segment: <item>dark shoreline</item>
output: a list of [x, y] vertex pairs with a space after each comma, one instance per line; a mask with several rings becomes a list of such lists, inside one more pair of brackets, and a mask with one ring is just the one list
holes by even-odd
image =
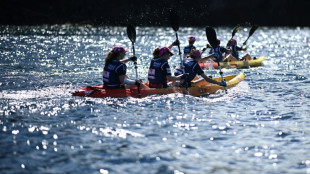
[[239, 0], [235, 1], [227, 0], [199, 0], [191, 1], [185, 0], [181, 1], [149, 0], [120, 0], [116, 1], [106, 0], [34, 0], [0, 0], [0, 25], [45, 25], [62, 24], [85, 25], [87, 24], [95, 26], [124, 26], [130, 23], [139, 26], [169, 26], [169, 22], [167, 16], [169, 9], [175, 9], [179, 16], [180, 20], [179, 22], [180, 26], [191, 26], [196, 27], [209, 25], [216, 26], [234, 26], [238, 24], [257, 24], [261, 26], [299, 26], [301, 27], [310, 26], [310, 23], [307, 17], [310, 5], [310, 1], [306, 0], [300, 0], [296, 1], [290, 0]]

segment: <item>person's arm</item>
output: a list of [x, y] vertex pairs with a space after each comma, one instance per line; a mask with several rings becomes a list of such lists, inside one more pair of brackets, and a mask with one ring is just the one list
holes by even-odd
[[126, 59], [121, 60], [119, 61], [123, 63], [127, 63], [131, 60], [128, 58]]
[[170, 49], [174, 46], [178, 46], [180, 44], [179, 40], [175, 40], [172, 44], [167, 47]]
[[121, 85], [125, 86], [123, 85], [125, 85], [124, 78], [125, 80], [125, 75], [120, 75], [119, 77], [118, 75]]
[[[148, 89], [149, 87], [143, 84], [141, 79], [137, 80], [132, 80], [127, 77], [126, 78], [124, 77], [123, 81], [125, 82], [123, 83], [127, 85], [126, 88], [132, 88], [134, 84], [136, 86], [140, 85], [142, 88], [143, 89]], [[120, 75], [119, 77], [121, 78]]]
[[118, 75], [119, 80], [121, 85], [124, 86], [125, 85], [125, 81], [124, 80], [126, 76], [126, 74], [127, 68], [125, 64], [123, 64], [123, 65], [118, 67], [116, 70], [116, 71]]
[[242, 51], [246, 51], [247, 50], [247, 46], [245, 45], [244, 45], [239, 49]]
[[210, 78], [206, 75], [204, 73], [200, 75], [207, 81], [207, 82], [215, 84], [220, 85], [220, 82], [218, 82]]
[[175, 45], [172, 44], [167, 47], [170, 49]]
[[135, 56], [131, 56], [133, 57], [130, 57], [126, 59], [120, 60], [120, 62], [124, 63], [128, 63], [130, 61], [136, 61], [137, 59], [137, 57]]

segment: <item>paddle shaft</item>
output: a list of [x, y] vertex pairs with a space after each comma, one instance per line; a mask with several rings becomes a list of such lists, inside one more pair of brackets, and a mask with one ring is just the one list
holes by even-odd
[[[134, 61], [134, 65], [136, 76], [136, 80], [138, 80], [138, 73], [137, 69], [138, 69], [137, 65], [137, 61]], [[138, 87], [138, 97], [141, 98], [141, 96], [140, 85], [136, 86]], [[134, 42], [132, 42], [132, 48], [134, 57], [135, 55], [135, 49]]]
[[243, 44], [244, 45], [246, 45], [246, 43], [248, 40], [250, 36], [251, 35], [249, 35]]
[[[132, 25], [128, 25], [127, 28], [127, 34], [129, 38], [132, 43], [132, 46], [133, 56], [135, 56], [135, 48], [134, 44], [136, 39], [136, 31], [134, 26]], [[138, 80], [137, 62], [138, 61], [134, 61], [134, 65], [136, 76], [136, 80]], [[137, 85], [138, 89], [138, 97], [141, 98], [140, 85]]]
[[[219, 60], [219, 58], [217, 58], [218, 67], [220, 72], [219, 72], [221, 76], [223, 82], [225, 80], [223, 74]], [[225, 88], [225, 92], [227, 95], [227, 86], [223, 87]], [[219, 45], [218, 48], [216, 49], [221, 49], [219, 47], [220, 47]]]
[[[176, 11], [172, 10], [171, 10], [169, 15], [171, 24], [172, 24], [172, 27], [175, 32], [176, 39], [178, 40], [178, 34], [177, 32], [179, 28], [179, 19], [177, 14]], [[183, 61], [182, 56], [181, 50], [180, 48], [180, 44], [178, 44], [179, 57], [180, 59], [183, 73], [185, 76], [185, 70]], [[187, 78], [185, 78], [185, 82], [187, 94], [189, 95], [188, 85]]]
[[[138, 79], [137, 65], [137, 61], [134, 61], [135, 69], [136, 75], [136, 79]], [[135, 47], [133, 41], [132, 44], [133, 56], [135, 56]]]
[[[185, 70], [183, 64], [183, 60], [181, 55], [181, 51], [179, 43], [177, 46], [178, 46], [178, 50], [179, 56], [181, 63], [183, 72], [185, 75]], [[179, 33], [175, 32], [176, 39], [178, 40], [178, 34]]]
[[[180, 44], [178, 44], [178, 48], [179, 56], [181, 63], [183, 73], [185, 76], [185, 72], [184, 63], [182, 57], [181, 49], [180, 48]], [[187, 92], [187, 95], [189, 95], [188, 85], [187, 78], [183, 79], [185, 80], [185, 84]], [[178, 35], [177, 31], [175, 31], [175, 35], [177, 40], [178, 40]]]
[[[206, 27], [206, 33], [207, 39], [210, 44], [213, 48], [215, 52], [219, 52], [220, 46], [218, 43], [216, 34], [215, 30], [211, 27]], [[216, 57], [220, 73], [222, 80], [223, 81], [225, 80], [223, 76], [223, 73], [221, 69], [219, 57]], [[227, 94], [227, 87], [225, 87], [225, 91]], [[219, 54], [218, 56], [220, 56]]]

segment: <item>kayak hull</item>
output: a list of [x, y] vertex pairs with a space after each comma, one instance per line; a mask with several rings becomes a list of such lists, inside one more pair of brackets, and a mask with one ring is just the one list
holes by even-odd
[[[82, 88], [82, 89], [77, 91], [72, 94], [72, 96], [86, 97], [101, 98], [110, 97], [121, 98], [130, 97], [134, 97], [138, 98], [139, 96], [137, 88], [129, 89], [109, 89], [111, 90], [102, 89], [104, 85], [97, 85], [95, 86]], [[196, 97], [214, 93], [219, 90], [224, 90], [224, 87], [206, 82], [204, 79], [203, 81], [202, 81], [198, 83], [193, 87], [188, 88], [189, 94]], [[146, 97], [152, 95], [164, 95], [174, 93], [178, 93], [187, 94], [187, 88], [173, 87], [171, 88], [158, 88], [140, 89], [141, 97]], [[245, 74], [241, 73], [240, 74], [227, 76], [224, 77], [227, 83], [227, 89], [231, 88], [235, 86], [245, 79]], [[221, 77], [217, 77], [219, 78], [212, 78], [217, 81], [221, 81]]]
[[[220, 62], [221, 68], [225, 68], [228, 69], [232, 68], [245, 69], [251, 67], [258, 67], [263, 65], [263, 62], [266, 58], [262, 56], [263, 57], [258, 57], [260, 58], [244, 61], [238, 61], [224, 62]], [[199, 64], [201, 68], [206, 69], [208, 69], [210, 67], [210, 63], [208, 62], [204, 63], [201, 63]], [[218, 64], [217, 62], [213, 62], [212, 65], [214, 69], [218, 69]]]

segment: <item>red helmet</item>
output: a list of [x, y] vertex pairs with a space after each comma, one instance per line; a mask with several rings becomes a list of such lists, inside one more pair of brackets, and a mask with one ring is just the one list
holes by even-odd
[[160, 57], [166, 53], [169, 53], [171, 57], [173, 54], [174, 56], [173, 52], [171, 52], [169, 48], [165, 47], [161, 47], [163, 48], [160, 48], [160, 51], [158, 55]]
[[115, 46], [112, 48], [112, 50], [114, 53], [125, 52], [129, 52], [129, 51], [125, 49], [121, 46], [117, 46], [119, 45]]
[[196, 41], [196, 37], [192, 35], [190, 37], [189, 35], [188, 41], [191, 42], [195, 42]]

